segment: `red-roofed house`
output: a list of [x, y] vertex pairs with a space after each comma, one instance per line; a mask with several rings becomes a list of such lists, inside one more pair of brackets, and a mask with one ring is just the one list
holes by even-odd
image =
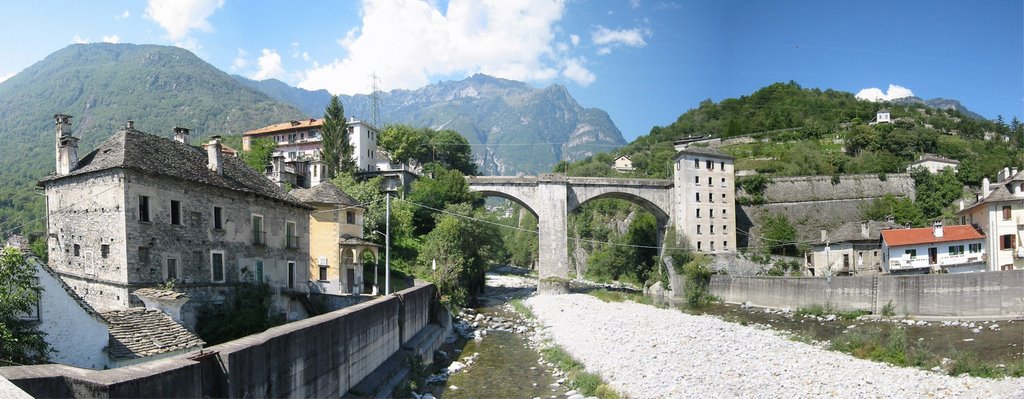
[[882, 264], [884, 272], [892, 274], [921, 274], [945, 272], [950, 273], [984, 271], [986, 258], [984, 249], [985, 236], [970, 225], [944, 226], [937, 222], [932, 228], [893, 229], [881, 231], [883, 258]]

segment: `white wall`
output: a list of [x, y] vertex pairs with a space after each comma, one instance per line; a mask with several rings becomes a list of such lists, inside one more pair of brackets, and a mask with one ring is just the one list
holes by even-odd
[[[979, 239], [975, 240], [954, 241], [926, 244], [890, 247], [883, 242], [883, 252], [887, 254], [888, 260], [882, 263], [884, 270], [891, 273], [901, 271], [926, 268], [939, 268], [945, 266], [957, 265], [983, 261], [985, 252], [985, 240]], [[928, 248], [937, 248], [937, 264], [929, 264]], [[951, 255], [948, 247], [964, 245], [964, 253], [960, 255]], [[970, 253], [970, 244], [981, 244], [980, 252]], [[912, 259], [906, 252], [908, 250], [916, 250], [916, 257]]]
[[[715, 253], [736, 252], [734, 166], [732, 160], [703, 155], [684, 153], [678, 155], [674, 162], [673, 170], [674, 188], [674, 221], [677, 233], [686, 235], [691, 245], [696, 251], [699, 242], [701, 252], [711, 252]], [[713, 168], [707, 169], [708, 160], [713, 162]], [[699, 167], [694, 164], [694, 159], [699, 160]], [[697, 209], [700, 209], [701, 217], [696, 216]], [[700, 202], [695, 196], [700, 193]], [[696, 232], [699, 224], [701, 233]], [[711, 233], [711, 226], [714, 226], [714, 233]], [[710, 177], [711, 185], [707, 184]]]
[[43, 269], [41, 265], [36, 264], [36, 275], [43, 290], [40, 302], [40, 322], [39, 329], [47, 334], [45, 339], [57, 352], [50, 355], [51, 362], [86, 368], [101, 369], [111, 366], [111, 361], [103, 350], [108, 344], [109, 333], [106, 323], [99, 319], [99, 316], [88, 313], [74, 298], [70, 296], [57, 278]]

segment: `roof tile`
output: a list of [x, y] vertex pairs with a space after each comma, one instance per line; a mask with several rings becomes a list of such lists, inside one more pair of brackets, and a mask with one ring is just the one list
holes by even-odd
[[933, 227], [904, 229], [893, 229], [881, 231], [883, 241], [890, 247], [948, 242], [970, 240], [984, 239], [985, 237], [972, 226], [967, 225], [943, 226], [943, 237], [934, 237]]

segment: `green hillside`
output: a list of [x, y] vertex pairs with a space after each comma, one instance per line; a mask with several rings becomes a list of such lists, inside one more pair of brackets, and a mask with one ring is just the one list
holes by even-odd
[[[977, 185], [983, 176], [992, 176], [1004, 166], [1022, 164], [1024, 128], [1017, 120], [1006, 123], [971, 118], [954, 109], [934, 109], [922, 104], [875, 103], [856, 99], [853, 94], [839, 91], [801, 88], [796, 82], [771, 84], [747, 96], [715, 102], [704, 100], [699, 106], [684, 113], [671, 125], [652, 128], [649, 134], [612, 153], [599, 154], [579, 162], [556, 165], [556, 170], [579, 176], [609, 176], [618, 175], [609, 166], [618, 155], [628, 155], [637, 169], [634, 176], [664, 178], [670, 177], [670, 161], [675, 152], [672, 142], [690, 136], [706, 136], [721, 138], [750, 137], [747, 143], [724, 141], [719, 149], [735, 156], [738, 170], [751, 170], [774, 175], [818, 175], [901, 172], [922, 153], [931, 153], [961, 160], [959, 178], [966, 184]], [[868, 123], [880, 108], [889, 108], [896, 123], [872, 125]], [[1009, 136], [1010, 142], [1003, 142], [1003, 136]]]
[[54, 169], [54, 132], [52, 116], [58, 112], [72, 115], [72, 131], [81, 138], [80, 155], [84, 155], [131, 119], [140, 130], [169, 137], [174, 126], [191, 127], [194, 140], [215, 134], [228, 135], [286, 120], [301, 118], [303, 113], [291, 106], [273, 100], [259, 91], [242, 86], [230, 76], [203, 61], [187, 50], [166, 46], [98, 43], [70, 46], [54, 53], [0, 84], [0, 188], [0, 236], [12, 233], [38, 234], [43, 231], [43, 199], [33, 191], [35, 182]]

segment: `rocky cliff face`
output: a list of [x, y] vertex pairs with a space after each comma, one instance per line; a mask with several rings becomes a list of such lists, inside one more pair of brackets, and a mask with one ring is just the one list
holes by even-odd
[[[533, 174], [551, 171], [552, 166], [560, 160], [574, 161], [601, 152], [609, 151], [625, 144], [622, 134], [604, 110], [581, 107], [563, 85], [553, 85], [538, 89], [520, 82], [478, 74], [462, 80], [436, 83], [416, 90], [396, 90], [378, 93], [380, 124], [401, 123], [437, 129], [450, 129], [460, 133], [473, 145], [475, 157], [483, 173], [493, 175]], [[247, 85], [263, 91], [273, 98], [293, 104], [315, 117], [320, 117], [328, 99], [322, 91], [309, 91], [300, 89], [284, 90], [279, 83], [248, 81]], [[347, 115], [370, 121], [374, 121], [371, 96], [366, 95], [340, 96]], [[245, 78], [235, 77], [244, 82]]]

